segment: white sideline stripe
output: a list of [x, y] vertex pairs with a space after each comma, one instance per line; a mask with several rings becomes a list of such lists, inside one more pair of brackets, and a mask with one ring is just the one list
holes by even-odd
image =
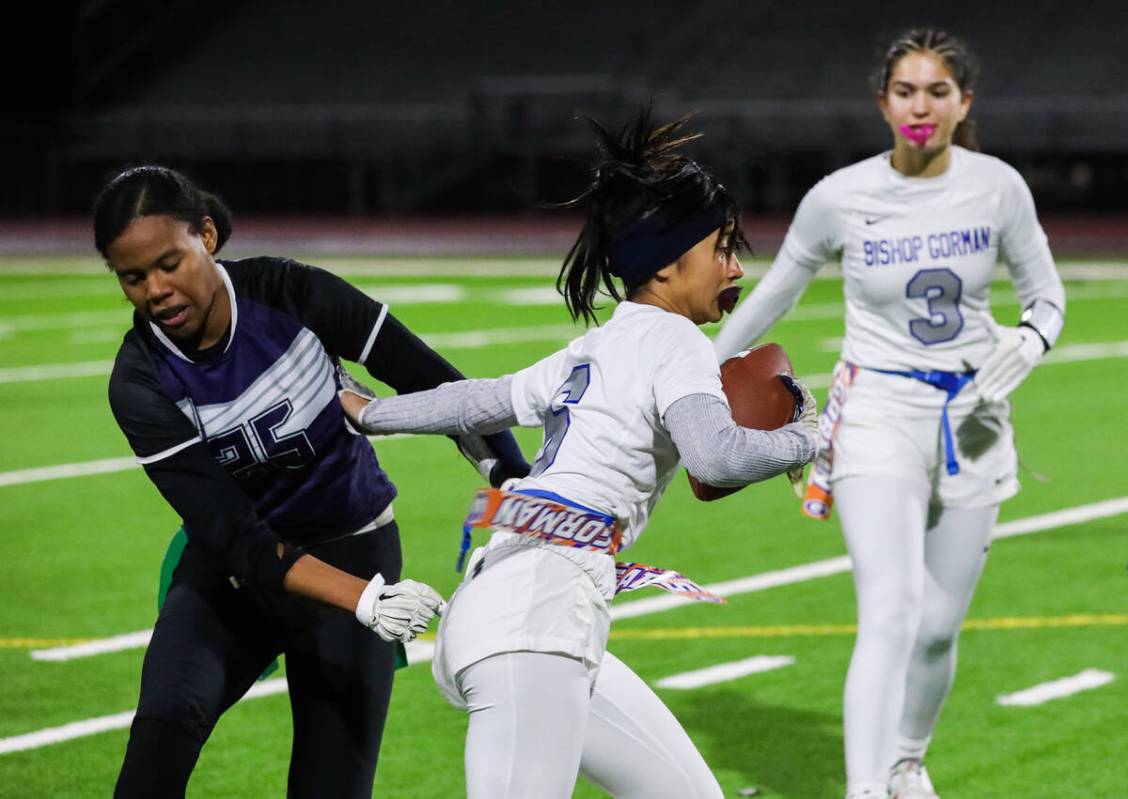
[[[139, 648], [147, 646], [154, 630], [148, 629], [82, 643], [38, 650], [33, 650], [29, 653], [34, 660], [49, 662], [63, 662], [71, 660]], [[414, 641], [406, 645], [409, 663], [426, 662], [431, 659], [435, 644], [431, 641]]]
[[1109, 358], [1128, 357], [1128, 342], [1107, 342], [1105, 343], [1084, 343], [1064, 345], [1051, 351], [1045, 355], [1044, 363], [1066, 363]]
[[1115, 675], [1109, 672], [1095, 669], [1086, 669], [1078, 674], [1039, 684], [1017, 692], [998, 695], [997, 704], [1005, 706], [1036, 706], [1055, 699], [1064, 698], [1083, 691], [1095, 689], [1111, 682], [1115, 679]]
[[555, 286], [537, 286], [520, 288], [500, 290], [493, 301], [503, 304], [522, 306], [556, 305], [562, 301], [561, 295], [556, 291]]
[[360, 285], [361, 290], [370, 297], [385, 305], [400, 305], [463, 302], [468, 294], [464, 287], [456, 284], [419, 284], [417, 285], [402, 285], [386, 286]]
[[996, 525], [991, 538], [999, 539], [1034, 533], [1128, 513], [1128, 497], [1121, 497], [1012, 521]]
[[571, 325], [548, 325], [459, 332], [449, 333], [419, 334], [427, 344], [436, 349], [474, 348], [501, 344], [522, 343], [538, 341], [568, 341], [582, 334], [582, 328]]
[[77, 644], [30, 651], [30, 655], [34, 660], [50, 662], [62, 662], [74, 659], [115, 652], [147, 646], [153, 633], [152, 628]]
[[135, 458], [131, 456], [83, 462], [11, 471], [0, 473], [0, 487], [57, 479], [118, 472], [140, 467]]
[[[750, 592], [849, 571], [848, 557], [839, 557], [791, 568], [712, 585], [705, 588], [716, 593], [727, 591], [728, 595]], [[87, 720], [0, 740], [0, 754], [43, 746], [102, 731], [127, 727], [133, 715], [133, 711]], [[994, 529], [994, 537], [1007, 537], [1035, 532], [1091, 519], [1128, 512], [1128, 496], [1118, 499], [1074, 508], [999, 525]], [[669, 609], [693, 601], [671, 596], [636, 601], [611, 608], [611, 619], [634, 617]], [[407, 645], [408, 662], [413, 664], [427, 662], [433, 657], [434, 645], [429, 641], [418, 641]], [[257, 684], [243, 699], [270, 694], [257, 692], [270, 691], [276, 693], [284, 690], [284, 679]], [[98, 642], [88, 642], [77, 646], [89, 646]], [[282, 684], [276, 690], [267, 686]], [[74, 647], [59, 647], [59, 651]]]
[[[128, 728], [132, 722], [136, 711], [131, 710], [120, 713], [73, 722], [56, 727], [48, 728], [27, 734], [0, 739], [0, 754], [4, 754], [37, 748], [103, 732]], [[287, 689], [286, 678], [277, 678], [254, 684], [240, 701], [284, 693]]]
[[[840, 556], [784, 569], [704, 586], [706, 590], [721, 596], [729, 596], [754, 592], [847, 572], [851, 569], [848, 556]], [[695, 600], [668, 593], [613, 606], [610, 611], [611, 620], [636, 617], [694, 604]]]
[[0, 383], [8, 383], [66, 378], [84, 377], [109, 375], [113, 366], [113, 361], [107, 360], [69, 363], [37, 365], [33, 366], [4, 368], [0, 369]]
[[134, 718], [135, 710], [73, 722], [56, 727], [47, 728], [31, 733], [0, 739], [0, 755], [32, 749], [112, 730], [128, 728]]
[[654, 684], [660, 688], [686, 690], [734, 680], [752, 674], [761, 673], [786, 667], [794, 664], [796, 658], [789, 656], [755, 656], [742, 660], [718, 664], [703, 669], [676, 674], [659, 680]]
[[[26, 734], [0, 739], [0, 754], [32, 749], [112, 730], [129, 728], [135, 714], [134, 710], [75, 722]], [[286, 677], [255, 683], [239, 701], [245, 701], [284, 693], [289, 689]], [[426, 662], [431, 659], [435, 644], [430, 641], [413, 641], [405, 646], [409, 663]], [[144, 636], [146, 644], [151, 634], [150, 630], [127, 635], [137, 637]], [[114, 638], [123, 639], [128, 636], [117, 636]], [[67, 659], [63, 658], [39, 658], [44, 659]], [[74, 649], [74, 646], [59, 649]], [[54, 650], [41, 650], [47, 652]]]
[[[98, 474], [115, 473], [142, 466], [135, 457], [120, 457], [107, 459], [34, 468], [4, 472], [0, 472], [0, 487], [67, 478]], [[412, 438], [415, 434], [394, 434], [370, 437], [370, 439], [382, 442]]]

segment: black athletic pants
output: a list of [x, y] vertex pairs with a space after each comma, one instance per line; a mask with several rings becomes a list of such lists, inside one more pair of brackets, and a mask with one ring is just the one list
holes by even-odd
[[[223, 712], [239, 699], [275, 657], [284, 653], [294, 731], [287, 793], [289, 797], [370, 797], [394, 673], [395, 647], [358, 623], [353, 615], [286, 593], [234, 585], [216, 562], [188, 543], [177, 568], [144, 660], [138, 708], [115, 793], [116, 799], [182, 797], [201, 748]], [[305, 548], [318, 558], [366, 580], [379, 571], [390, 582], [399, 581], [402, 562], [397, 526], [392, 522], [375, 531]]]

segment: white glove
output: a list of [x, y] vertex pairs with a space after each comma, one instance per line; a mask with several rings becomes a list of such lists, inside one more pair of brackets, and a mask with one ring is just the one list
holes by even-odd
[[802, 397], [802, 410], [800, 416], [796, 421], [812, 432], [817, 437], [819, 429], [819, 423], [817, 403], [810, 389], [802, 382], [796, 379], [792, 378], [792, 382], [800, 390]]
[[338, 362], [336, 366], [337, 375], [341, 384], [342, 390], [348, 390], [362, 397], [370, 400], [375, 398], [375, 394], [369, 387], [355, 379], [351, 374], [343, 365]]
[[446, 603], [438, 593], [428, 585], [410, 579], [387, 585], [382, 575], [377, 573], [362, 592], [355, 613], [358, 620], [386, 641], [409, 642], [426, 629], [430, 621], [436, 614], [440, 615], [445, 611]]
[[992, 324], [991, 328], [996, 340], [995, 348], [979, 368], [974, 380], [982, 400], [991, 403], [1001, 401], [1020, 385], [1045, 354], [1045, 345], [1040, 335], [1031, 328], [1025, 326], [1007, 327]]
[[336, 369], [341, 388], [338, 392], [338, 397], [345, 409], [346, 421], [351, 429], [359, 433], [366, 434], [371, 432], [364, 427], [362, 413], [369, 405], [360, 406], [359, 410], [350, 411], [350, 402], [345, 399], [349, 395], [354, 395], [369, 404], [376, 401], [374, 393], [369, 387], [358, 381], [338, 362]]
[[[803, 382], [791, 377], [791, 384], [798, 389], [802, 398], [802, 409], [799, 418], [795, 421], [811, 432], [817, 443], [819, 424], [817, 403], [810, 389]], [[787, 471], [787, 476], [794, 492], [798, 498], [803, 498], [805, 491], [805, 464]]]

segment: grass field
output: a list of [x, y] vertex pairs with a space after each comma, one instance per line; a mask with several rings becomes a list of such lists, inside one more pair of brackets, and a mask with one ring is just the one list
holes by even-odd
[[[130, 711], [136, 705], [142, 648], [56, 662], [33, 659], [34, 650], [150, 629], [154, 618], [158, 565], [178, 520], [136, 467], [105, 400], [108, 369], [130, 314], [114, 282], [94, 259], [26, 259], [0, 264], [0, 724], [0, 797], [93, 797], [110, 795], [128, 735], [125, 725], [55, 743], [16, 737]], [[1128, 798], [1122, 759], [1128, 739], [1128, 534], [1128, 416], [1123, 392], [1128, 383], [1128, 273], [1120, 280], [1069, 282], [1069, 323], [1055, 353], [1014, 396], [1024, 490], [1003, 507], [1000, 522], [1013, 533], [1022, 519], [1037, 531], [996, 541], [961, 640], [961, 667], [928, 760], [943, 799]], [[687, 728], [730, 796], [751, 785], [764, 797], [837, 799], [843, 794], [841, 688], [852, 644], [853, 594], [848, 572], [733, 594], [725, 606], [697, 603], [620, 618], [613, 626], [611, 649], [653, 685], [668, 676], [760, 655], [794, 657], [792, 665], [694, 689], [656, 689]], [[574, 333], [560, 302], [551, 297], [551, 260], [428, 262], [318, 259], [392, 305], [392, 311], [471, 376], [493, 376], [517, 369], [561, 346]], [[678, 477], [630, 558], [676, 568], [704, 583], [727, 581], [840, 557], [844, 550], [837, 525], [806, 520], [782, 478], [710, 505], [698, 504]], [[477, 479], [445, 439], [405, 438], [376, 443], [380, 458], [401, 490], [396, 505], [409, 575], [451, 592], [461, 516]], [[375, 795], [401, 799], [463, 796], [461, 749], [465, 718], [440, 699], [425, 662], [398, 673]], [[242, 702], [227, 714], [205, 749], [188, 791], [194, 797], [284, 796], [290, 733], [287, 699], [277, 694]], [[842, 323], [839, 281], [814, 282], [797, 310], [769, 336], [786, 346], [800, 374], [823, 386], [835, 360]], [[1003, 706], [997, 697], [1088, 670], [1116, 675], [1102, 686], [1033, 706]], [[1020, 310], [1008, 284], [996, 287], [996, 317], [1010, 323]], [[1118, 498], [1093, 518], [1042, 516]], [[518, 438], [530, 457], [539, 443], [539, 431], [521, 431]], [[649, 601], [661, 592], [646, 591], [622, 597], [616, 606]], [[581, 780], [576, 797], [603, 795]]]

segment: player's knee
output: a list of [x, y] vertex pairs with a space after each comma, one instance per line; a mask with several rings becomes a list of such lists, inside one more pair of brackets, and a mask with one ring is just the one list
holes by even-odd
[[879, 639], [887, 646], [907, 650], [917, 638], [919, 627], [919, 605], [909, 601], [903, 603], [893, 602], [878, 603], [859, 616], [858, 633], [859, 638]]
[[948, 656], [956, 644], [957, 636], [957, 628], [951, 626], [930, 624], [926, 623], [922, 626], [917, 638], [916, 647], [919, 653], [929, 660], [934, 660]]
[[203, 702], [191, 697], [166, 694], [141, 697], [135, 718], [139, 721], [156, 722], [179, 728], [192, 737], [202, 743], [208, 736], [214, 724], [214, 720]]
[[954, 645], [955, 641], [954, 637], [950, 636], [938, 636], [922, 641], [920, 647], [926, 658], [930, 660], [940, 659], [949, 655]]

